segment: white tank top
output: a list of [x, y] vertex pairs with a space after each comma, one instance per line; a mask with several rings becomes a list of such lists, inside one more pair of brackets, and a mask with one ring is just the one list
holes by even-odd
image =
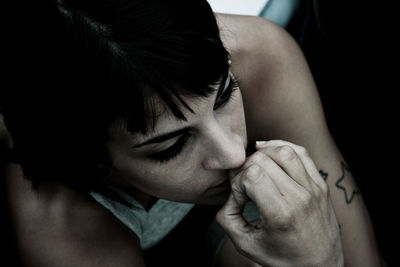
[[126, 226], [137, 235], [140, 241], [141, 248], [145, 250], [154, 246], [160, 242], [174, 227], [178, 225], [194, 206], [193, 204], [174, 202], [162, 199], [159, 199], [148, 211], [131, 196], [113, 187], [112, 189], [116, 191], [120, 197], [132, 205], [132, 207], [129, 207], [111, 199], [101, 194], [94, 192], [90, 192], [90, 195], [98, 202], [107, 209]]

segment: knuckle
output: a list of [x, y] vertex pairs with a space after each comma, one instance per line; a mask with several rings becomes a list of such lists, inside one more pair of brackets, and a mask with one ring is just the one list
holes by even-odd
[[290, 208], [279, 214], [270, 219], [270, 224], [272, 224], [273, 229], [284, 232], [287, 232], [293, 230], [295, 225], [296, 219], [295, 215], [294, 214], [291, 210]]
[[298, 146], [298, 147], [297, 149], [299, 154], [303, 155], [308, 156], [309, 154], [306, 148], [302, 146]]
[[249, 160], [251, 164], [253, 163], [262, 164], [267, 160], [267, 156], [263, 153], [261, 152], [257, 152], [255, 153], [251, 156], [250, 160]]
[[297, 156], [297, 154], [295, 150], [291, 147], [287, 145], [282, 145], [284, 146], [280, 146], [276, 147], [276, 152], [279, 157], [283, 160], [292, 160], [296, 158]]
[[307, 191], [301, 195], [299, 203], [302, 207], [302, 208], [306, 210], [311, 208], [313, 203], [313, 195]]
[[314, 183], [312, 183], [312, 188], [316, 199], [319, 201], [325, 198], [328, 198], [329, 196], [329, 187], [327, 183], [320, 178], [322, 180], [319, 180]]
[[308, 192], [304, 192], [298, 201], [297, 210], [302, 212], [304, 215], [310, 214], [314, 211], [320, 201], [321, 198], [318, 193], [314, 195], [315, 194]]
[[258, 184], [260, 181], [262, 177], [262, 168], [257, 164], [251, 164], [246, 170], [244, 174], [243, 183], [246, 184]]
[[329, 188], [328, 184], [324, 181], [320, 183], [319, 186], [323, 195], [328, 196], [329, 196]]

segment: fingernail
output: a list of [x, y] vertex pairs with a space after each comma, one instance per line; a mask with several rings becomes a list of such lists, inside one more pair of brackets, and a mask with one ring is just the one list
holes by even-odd
[[268, 142], [266, 141], [256, 141], [256, 146], [257, 148], [264, 147], [266, 146]]

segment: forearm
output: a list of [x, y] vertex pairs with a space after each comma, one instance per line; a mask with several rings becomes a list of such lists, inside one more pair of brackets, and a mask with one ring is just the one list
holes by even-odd
[[[341, 237], [345, 260], [345, 266], [383, 266], [378, 248], [376, 243], [373, 229], [371, 221], [363, 200], [362, 195], [353, 178], [349, 167], [346, 163], [341, 154], [335, 146], [332, 145], [324, 151], [332, 151], [329, 153], [316, 155], [314, 159], [320, 171], [322, 178], [327, 182], [330, 191], [330, 195], [341, 231]], [[319, 150], [320, 153], [325, 150]]]

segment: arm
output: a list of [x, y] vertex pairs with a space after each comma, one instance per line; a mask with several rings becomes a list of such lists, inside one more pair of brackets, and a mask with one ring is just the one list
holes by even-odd
[[8, 195], [12, 219], [16, 233], [18, 252], [25, 266], [83, 266], [87, 267], [94, 266], [128, 266], [145, 267], [144, 262], [137, 237], [127, 229], [107, 211], [90, 198], [80, 193], [74, 192], [61, 186], [53, 185], [42, 185], [38, 191], [32, 191], [30, 183], [23, 178], [20, 167], [15, 164], [8, 164], [6, 174]]
[[[362, 199], [362, 197], [343, 157], [333, 141], [326, 124], [319, 96], [306, 62], [300, 50], [294, 40], [282, 29], [266, 20], [258, 19], [256, 23], [259, 31], [266, 32], [254, 42], [252, 49], [259, 52], [248, 57], [247, 62], [259, 71], [254, 75], [258, 79], [244, 80], [247, 91], [243, 93], [246, 110], [246, 117], [249, 127], [249, 138], [256, 140], [283, 139], [305, 147], [307, 149], [329, 187], [331, 198], [338, 221], [341, 228], [341, 236], [346, 266], [380, 266], [381, 262], [369, 216]], [[238, 68], [238, 72], [243, 74], [244, 70]]]
[[[328, 130], [318, 94], [312, 77], [302, 53], [295, 42], [283, 29], [264, 19], [257, 17], [224, 15], [218, 14], [217, 18], [221, 29], [221, 36], [232, 56], [232, 71], [240, 81], [244, 102], [249, 139], [253, 141], [258, 140], [283, 139], [305, 147], [309, 152], [329, 187], [331, 198], [338, 221], [341, 227], [341, 234], [346, 266], [381, 266], [382, 262], [376, 244], [369, 216], [363, 202], [362, 197], [340, 152], [337, 148]], [[237, 257], [237, 252], [232, 253], [233, 247], [232, 242], [228, 239], [223, 246], [219, 254], [220, 259]]]

